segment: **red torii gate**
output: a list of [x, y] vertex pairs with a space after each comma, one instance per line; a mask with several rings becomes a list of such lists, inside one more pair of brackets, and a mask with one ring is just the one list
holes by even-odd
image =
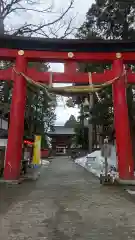
[[[83, 73], [75, 72], [75, 65], [72, 63], [81, 61], [86, 62], [104, 62], [102, 61], [112, 62], [112, 70], [108, 70], [103, 73], [98, 74], [94, 73], [92, 75], [93, 84], [106, 82], [119, 75], [119, 80], [115, 81], [112, 87], [113, 91], [114, 113], [118, 162], [119, 178], [125, 180], [134, 178], [134, 168], [132, 152], [132, 145], [130, 135], [130, 131], [126, 95], [126, 84], [128, 83], [135, 84], [135, 74], [131, 72], [127, 72], [127, 82], [125, 76], [123, 75], [124, 69], [124, 64], [135, 61], [135, 43], [128, 46], [130, 47], [129, 52], [125, 52], [125, 45], [123, 46], [124, 50], [121, 51], [121, 42], [116, 43], [115, 47], [112, 42], [102, 42], [94, 43], [86, 41], [79, 42], [75, 40], [44, 40], [47, 47], [42, 46], [43, 42], [34, 39], [6, 37], [2, 37], [0, 40], [0, 60], [14, 60], [17, 72], [23, 72], [35, 81], [45, 83], [49, 83], [50, 73], [46, 72], [38, 72], [34, 69], [29, 69], [27, 66], [28, 61], [62, 62], [66, 62], [65, 73], [53, 73], [53, 83], [88, 83], [88, 73]], [[15, 180], [19, 178], [20, 172], [20, 166], [22, 150], [22, 143], [24, 128], [24, 119], [26, 95], [26, 81], [22, 75], [17, 74], [10, 68], [6, 70], [0, 70], [0, 80], [13, 80], [14, 82], [10, 115], [10, 124], [9, 128], [8, 141], [5, 164], [4, 176], [5, 180]], [[107, 43], [110, 44], [110, 48], [103, 50]], [[58, 46], [53, 48], [52, 42]], [[77, 50], [80, 46], [81, 51]], [[100, 49], [96, 46], [100, 45]], [[94, 45], [96, 49], [93, 50]], [[51, 47], [52, 51], [49, 51]], [[10, 48], [5, 48], [7, 46]]]

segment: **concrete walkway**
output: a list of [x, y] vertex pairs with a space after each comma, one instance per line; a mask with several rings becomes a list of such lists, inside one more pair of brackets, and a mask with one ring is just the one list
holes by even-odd
[[100, 186], [99, 181], [91, 174], [79, 166], [76, 165], [66, 158], [57, 158], [50, 164], [48, 168], [43, 167], [40, 179], [35, 182], [26, 182], [21, 185], [5, 188], [5, 186], [0, 185], [0, 240], [41, 240], [45, 239], [52, 240], [114, 240], [121, 240], [135, 239], [135, 204], [126, 198], [124, 191], [119, 188], [114, 187]]

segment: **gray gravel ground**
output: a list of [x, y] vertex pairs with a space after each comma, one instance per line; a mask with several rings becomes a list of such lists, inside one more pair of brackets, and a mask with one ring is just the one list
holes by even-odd
[[99, 180], [78, 165], [76, 165], [68, 159], [60, 157], [53, 160], [48, 168], [42, 167], [41, 176], [39, 180], [35, 182], [25, 182], [20, 185], [12, 186], [8, 187], [4, 185], [0, 184], [0, 240], [41, 240], [45, 239], [52, 240], [84, 240], [88, 239], [97, 240], [121, 240], [135, 239], [135, 206], [134, 201], [130, 201], [123, 190], [117, 187], [101, 186], [100, 187]]

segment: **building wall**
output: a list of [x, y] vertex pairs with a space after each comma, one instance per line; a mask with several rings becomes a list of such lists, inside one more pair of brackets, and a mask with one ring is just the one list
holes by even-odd
[[5, 139], [0, 139], [0, 147], [6, 147], [7, 145], [7, 141], [9, 140]]
[[[8, 130], [8, 121], [4, 120], [1, 118], [0, 119], [0, 129]], [[0, 147], [5, 147], [6, 149], [7, 143], [7, 139], [0, 138]]]
[[4, 120], [1, 118], [0, 119], [0, 128], [3, 129], [8, 130], [8, 122]]
[[[56, 149], [59, 148], [64, 148], [62, 149], [66, 148], [65, 149], [69, 146], [71, 145], [72, 141], [72, 136], [68, 136], [58, 135], [56, 136], [52, 136], [52, 148], [54, 156], [56, 153]], [[66, 150], [65, 153], [66, 155]]]
[[52, 143], [54, 146], [59, 145], [63, 146], [61, 145], [65, 146], [64, 145], [66, 146], [71, 144], [71, 142], [72, 136], [59, 136], [61, 135], [53, 137], [52, 138]]

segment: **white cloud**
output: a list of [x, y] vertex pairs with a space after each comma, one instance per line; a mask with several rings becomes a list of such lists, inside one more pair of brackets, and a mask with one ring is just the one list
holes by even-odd
[[77, 118], [79, 110], [80, 109], [75, 108], [71, 108], [60, 106], [62, 107], [57, 107], [56, 112], [57, 116], [56, 123], [54, 124], [59, 125], [64, 125], [64, 123], [68, 120], [71, 115], [73, 115]]
[[49, 71], [58, 72], [64, 72], [64, 64], [60, 63], [50, 63], [50, 67]]

